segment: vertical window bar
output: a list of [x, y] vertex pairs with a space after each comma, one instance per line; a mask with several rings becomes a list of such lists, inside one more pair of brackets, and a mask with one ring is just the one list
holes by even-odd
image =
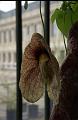
[[16, 120], [22, 120], [22, 97], [21, 92], [19, 88], [20, 73], [21, 68], [22, 54], [22, 23], [21, 12], [22, 14], [21, 9], [21, 1], [16, 1], [16, 62], [17, 68], [16, 66], [17, 70], [17, 85], [16, 89], [17, 91], [16, 96], [17, 94], [16, 99], [17, 97], [16, 102]]
[[[50, 24], [50, 1], [44, 1], [44, 26], [45, 30], [44, 37], [48, 45], [49, 45], [49, 41], [50, 31], [49, 22]], [[50, 112], [50, 100], [48, 96], [46, 88], [45, 89], [45, 120], [49, 120]]]

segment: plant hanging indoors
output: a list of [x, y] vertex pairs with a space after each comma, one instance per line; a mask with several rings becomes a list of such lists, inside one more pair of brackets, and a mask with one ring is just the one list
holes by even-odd
[[[49, 98], [53, 101], [54, 104], [51, 115], [50, 116], [50, 120], [77, 120], [78, 118], [78, 12], [77, 14], [78, 8], [78, 2], [76, 1], [63, 1], [61, 6], [59, 9], [57, 8], [52, 15], [51, 18], [52, 23], [56, 22], [58, 28], [61, 32], [63, 36], [64, 40], [65, 47], [66, 53], [66, 57], [60, 68], [59, 69], [59, 64], [57, 60], [53, 54], [52, 53], [50, 47], [49, 47], [41, 34], [37, 33], [32, 34], [31, 41], [25, 49], [21, 66], [21, 76], [19, 85], [22, 94], [25, 99], [30, 102], [33, 103], [39, 100], [42, 96], [44, 92], [46, 86]], [[66, 44], [66, 40], [67, 42], [67, 47]]]

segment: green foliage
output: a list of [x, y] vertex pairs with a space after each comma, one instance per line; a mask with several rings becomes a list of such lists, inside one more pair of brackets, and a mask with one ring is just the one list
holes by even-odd
[[65, 37], [67, 37], [70, 29], [74, 22], [75, 23], [78, 19], [78, 12], [77, 14], [78, 10], [78, 2], [76, 1], [63, 1], [62, 5], [61, 5], [60, 9], [55, 9], [54, 13], [52, 14], [51, 19], [51, 20], [53, 24], [56, 19], [56, 23], [58, 28], [62, 33]]
[[54, 23], [54, 22], [58, 15], [60, 11], [59, 9], [56, 9], [52, 15], [51, 18], [52, 23]]

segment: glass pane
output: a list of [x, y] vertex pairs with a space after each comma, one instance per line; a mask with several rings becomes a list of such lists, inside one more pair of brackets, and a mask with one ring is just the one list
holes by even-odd
[[[16, 34], [15, 32], [16, 28], [15, 20], [16, 18], [15, 1], [1, 1], [0, 4], [0, 120], [15, 120], [16, 102]], [[43, 31], [42, 24], [40, 16], [40, 5], [39, 1], [31, 1], [31, 3], [29, 2], [27, 10], [24, 9], [24, 6], [22, 6], [22, 33], [23, 42], [22, 40], [23, 46], [23, 53], [26, 46], [27, 46], [31, 39], [32, 34], [35, 32], [37, 32], [43, 35]], [[44, 120], [44, 113], [45, 109], [44, 104], [44, 94], [43, 97], [37, 102], [33, 104], [29, 103], [23, 98], [23, 120], [28, 120], [33, 119], [40, 120]], [[60, 60], [61, 62], [63, 57], [64, 59], [64, 50], [65, 52], [64, 46], [63, 39], [61, 34], [57, 28], [55, 23], [52, 25], [51, 21], [50, 24], [50, 30], [51, 28], [50, 35], [50, 45], [51, 49], [60, 63], [61, 63]], [[50, 10], [51, 14], [58, 5], [59, 8], [60, 4], [60, 1], [51, 1], [50, 4], [51, 8]], [[44, 9], [42, 4], [42, 14], [44, 10]], [[24, 5], [24, 1], [22, 1], [22, 5]], [[43, 4], [43, 2], [41, 3]]]
[[16, 118], [15, 114], [16, 108], [16, 64], [15, 66], [16, 62], [15, 56], [16, 50], [16, 46], [15, 31], [14, 31], [16, 26], [15, 19], [16, 19], [15, 12], [16, 12], [15, 9], [15, 1], [0, 1], [0, 120], [15, 120]]
[[[39, 1], [35, 2], [31, 1], [33, 2], [28, 2], [29, 4], [28, 3], [28, 8], [26, 11], [23, 6], [22, 11], [24, 11], [22, 14], [22, 25], [23, 25], [22, 30], [23, 34], [22, 32], [23, 37], [22, 35], [23, 41], [23, 52], [24, 54], [24, 50], [25, 48], [31, 40], [32, 34], [36, 32], [37, 32], [43, 35], [42, 29], [42, 25], [39, 12]], [[23, 120], [35, 120], [33, 119], [38, 120], [44, 120], [44, 96], [39, 100], [37, 101], [39, 102], [31, 103], [27, 102], [23, 97]], [[23, 4], [24, 6], [24, 3]]]
[[[56, 57], [60, 65], [62, 61], [63, 61], [65, 53], [64, 42], [63, 37], [56, 24], [56, 20], [52, 25], [51, 18], [50, 21], [50, 45], [51, 49]], [[50, 5], [50, 16], [51, 16], [56, 8], [59, 8], [62, 2], [63, 1], [54, 1], [52, 2], [51, 0]]]

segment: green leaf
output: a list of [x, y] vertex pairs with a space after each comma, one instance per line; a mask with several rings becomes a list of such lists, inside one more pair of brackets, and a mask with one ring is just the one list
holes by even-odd
[[56, 9], [52, 15], [51, 18], [52, 24], [53, 24], [58, 15], [58, 14], [60, 10], [58, 9]]
[[66, 10], [68, 11], [62, 11], [59, 13], [57, 18], [56, 19], [56, 23], [61, 32], [66, 36], [64, 37], [68, 37], [69, 31], [71, 27], [73, 24], [74, 23], [78, 20], [78, 16], [77, 12], [73, 12], [70, 10]]
[[57, 18], [56, 17], [56, 22], [57, 26], [62, 33], [66, 36], [67, 36], [67, 32], [66, 28], [65, 19], [66, 13], [64, 11], [60, 11]]
[[67, 7], [65, 9], [61, 9], [60, 7], [60, 9], [56, 9], [52, 15], [51, 18], [52, 24], [56, 19], [56, 23], [58, 28], [62, 33], [65, 37], [68, 37], [69, 31], [73, 24], [77, 21], [78, 21], [78, 2], [75, 1], [75, 4], [73, 4], [70, 2], [71, 3], [71, 7], [69, 6], [68, 5], [70, 4], [67, 3]]

